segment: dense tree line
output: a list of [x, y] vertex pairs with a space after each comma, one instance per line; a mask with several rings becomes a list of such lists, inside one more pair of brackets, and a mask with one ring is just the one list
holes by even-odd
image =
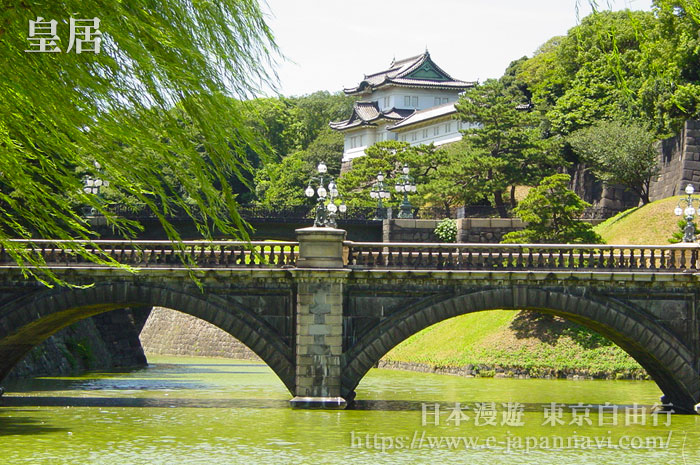
[[[419, 177], [419, 189], [412, 200], [415, 204], [442, 207], [476, 204], [491, 204], [505, 217], [507, 208], [516, 207], [515, 186], [535, 186], [544, 178], [577, 163], [585, 163], [603, 181], [626, 186], [644, 202], [648, 202], [648, 184], [656, 171], [653, 141], [676, 133], [685, 120], [700, 117], [700, 22], [696, 3], [682, 0], [655, 0], [653, 12], [599, 11], [584, 18], [564, 36], [554, 37], [541, 46], [531, 58], [524, 57], [513, 61], [500, 79], [487, 81], [463, 94], [457, 105], [459, 120], [479, 125], [464, 131], [463, 141], [446, 147], [417, 149], [399, 144], [383, 143], [367, 151], [368, 157], [356, 160], [352, 170], [340, 183], [353, 203], [369, 203], [367, 192], [380, 168], [391, 177], [407, 160]], [[299, 142], [293, 137], [282, 137], [277, 153], [287, 154], [280, 162], [265, 166], [255, 179], [258, 201], [273, 203], [283, 201], [302, 202], [301, 189], [319, 159], [338, 160], [342, 151], [341, 137], [319, 131], [325, 142], [321, 150]], [[285, 128], [308, 141], [307, 132], [291, 130], [289, 124]], [[347, 117], [349, 110], [348, 106], [336, 114], [336, 119]], [[326, 143], [334, 139], [338, 145]]]

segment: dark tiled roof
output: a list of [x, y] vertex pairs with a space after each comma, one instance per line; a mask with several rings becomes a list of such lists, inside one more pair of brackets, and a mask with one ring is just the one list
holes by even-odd
[[[357, 94], [367, 90], [373, 91], [375, 89], [387, 85], [413, 86], [420, 87], [441, 88], [456, 89], [463, 90], [474, 86], [477, 83], [457, 80], [454, 79], [432, 61], [427, 50], [424, 54], [400, 60], [393, 60], [388, 69], [375, 73], [366, 76], [356, 87], [344, 89], [344, 92], [349, 95]], [[411, 74], [419, 72], [425, 64], [439, 76], [439, 78], [431, 79], [412, 77]]]
[[329, 124], [332, 129], [339, 130], [346, 130], [354, 127], [372, 125], [382, 119], [399, 121], [414, 113], [416, 110], [408, 109], [400, 109], [392, 108], [383, 111], [379, 109], [378, 103], [374, 101], [369, 102], [365, 101], [359, 101], [354, 104], [352, 114], [348, 120], [333, 122]]

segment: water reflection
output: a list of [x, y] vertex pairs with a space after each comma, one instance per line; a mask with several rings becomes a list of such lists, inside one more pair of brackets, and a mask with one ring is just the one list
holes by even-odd
[[[0, 398], [0, 463], [62, 464], [87, 463], [93, 465], [150, 464], [292, 464], [315, 463], [347, 465], [412, 463], [416, 464], [455, 463], [492, 465], [496, 460], [506, 463], [548, 464], [552, 463], [577, 464], [676, 463], [683, 464], [700, 463], [700, 416], [674, 416], [671, 427], [643, 424], [624, 425], [623, 408], [635, 402], [651, 406], [659, 397], [658, 389], [652, 382], [479, 379], [373, 369], [358, 387], [356, 404], [346, 411], [309, 411], [289, 409], [290, 393], [267, 366], [257, 363], [186, 359], [162, 359], [147, 368], [126, 373], [94, 373], [72, 378], [43, 378], [10, 386], [5, 397]], [[581, 448], [541, 448], [529, 451], [513, 446], [515, 437], [545, 439], [556, 435], [565, 438], [609, 436], [616, 442], [623, 436], [646, 438], [669, 438], [670, 447], [636, 450]], [[422, 405], [437, 403], [445, 414], [458, 402], [473, 407], [476, 402], [495, 402], [499, 421], [496, 425], [475, 426], [472, 410], [467, 411], [472, 419], [459, 425], [445, 421], [438, 425], [422, 422]], [[553, 401], [569, 404], [591, 403], [591, 425], [572, 425], [568, 411], [563, 417], [564, 424], [556, 427], [543, 426], [543, 411]], [[447, 437], [496, 438], [490, 448], [447, 447], [410, 442], [419, 437], [438, 439]], [[608, 400], [621, 409], [619, 426], [598, 425], [597, 407]], [[500, 419], [507, 401], [522, 404], [524, 426], [502, 425]], [[400, 444], [397, 439], [410, 438]]]

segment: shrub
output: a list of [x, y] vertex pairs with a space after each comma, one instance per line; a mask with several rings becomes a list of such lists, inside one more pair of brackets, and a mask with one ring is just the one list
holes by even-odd
[[455, 243], [457, 239], [457, 227], [456, 220], [447, 218], [440, 221], [434, 231], [434, 232], [437, 237], [441, 242], [450, 243]]

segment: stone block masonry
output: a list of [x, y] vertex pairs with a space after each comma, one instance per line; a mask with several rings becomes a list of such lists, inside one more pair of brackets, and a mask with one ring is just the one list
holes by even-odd
[[[457, 223], [457, 243], [500, 243], [504, 235], [510, 232], [525, 229], [525, 223], [518, 218], [458, 218]], [[440, 220], [406, 219], [391, 219], [383, 221], [383, 242], [402, 242], [435, 243], [440, 242], [434, 231]], [[597, 219], [593, 220], [583, 220], [594, 225], [604, 220]]]
[[166, 355], [216, 357], [259, 361], [260, 359], [254, 352], [228, 333], [203, 320], [181, 312], [160, 307], [155, 307], [140, 334], [141, 343], [147, 356], [152, 355]]
[[660, 175], [650, 184], [650, 200], [653, 201], [676, 195], [682, 195], [687, 184], [692, 183], [697, 191], [700, 187], [700, 121], [686, 121], [681, 133], [677, 136], [661, 141], [659, 157], [659, 165]]
[[146, 365], [146, 359], [139, 340], [139, 332], [151, 308], [125, 309], [112, 311], [79, 321], [68, 327], [61, 330], [36, 347], [19, 362], [8, 375], [8, 379], [17, 379], [38, 376], [59, 376], [73, 374], [88, 370], [106, 370], [141, 367]]
[[348, 273], [344, 270], [333, 271], [329, 270], [322, 273], [328, 275], [326, 279], [320, 280], [317, 271], [294, 271], [297, 282], [296, 353], [295, 397], [291, 402], [292, 407], [317, 408], [345, 408], [346, 400], [341, 397], [341, 383], [340, 379], [343, 329], [343, 282]]

